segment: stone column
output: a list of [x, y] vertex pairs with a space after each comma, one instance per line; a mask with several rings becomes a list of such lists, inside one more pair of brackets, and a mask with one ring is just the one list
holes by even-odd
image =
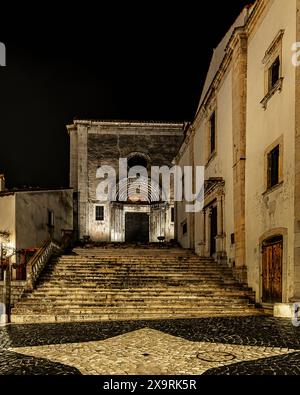
[[205, 243], [205, 255], [206, 257], [210, 257], [210, 229], [211, 223], [210, 225], [211, 219], [211, 209], [209, 208], [205, 210]]
[[[191, 132], [190, 137], [189, 148], [190, 164], [192, 167], [193, 171], [192, 182], [193, 191], [195, 191], [196, 181], [195, 183], [196, 172], [195, 168], [194, 151], [194, 142], [195, 130], [193, 126], [191, 126]], [[195, 245], [195, 214], [190, 212], [189, 216], [190, 220], [189, 221], [190, 227], [189, 225], [189, 230], [190, 248], [194, 250], [195, 250], [196, 246]]]
[[217, 199], [217, 217], [218, 215], [217, 222], [218, 234], [216, 238], [216, 245], [217, 253], [218, 257], [222, 257], [226, 254], [223, 241], [224, 241], [224, 235], [223, 214], [223, 196], [222, 194], [218, 194]]
[[161, 236], [165, 237], [166, 235], [166, 211], [164, 207], [161, 207], [160, 212], [160, 216], [161, 232]]
[[203, 209], [200, 214], [200, 241], [198, 245], [198, 253], [201, 257], [205, 257], [206, 255], [205, 251], [206, 241], [206, 211], [207, 210]]
[[217, 233], [218, 231], [217, 238], [218, 236], [217, 243], [217, 252], [221, 252], [222, 250], [222, 243], [219, 241], [222, 241], [223, 231], [223, 221], [222, 217], [223, 213], [222, 212], [222, 197], [223, 196], [219, 195], [217, 197]]

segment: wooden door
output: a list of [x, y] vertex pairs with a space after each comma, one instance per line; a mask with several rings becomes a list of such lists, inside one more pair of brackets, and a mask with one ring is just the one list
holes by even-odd
[[263, 247], [262, 272], [262, 301], [266, 303], [282, 303], [282, 270], [283, 248], [283, 241], [282, 237], [277, 237], [264, 242]]

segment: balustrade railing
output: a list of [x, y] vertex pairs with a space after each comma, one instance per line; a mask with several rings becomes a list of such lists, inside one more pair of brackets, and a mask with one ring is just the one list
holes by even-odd
[[27, 265], [26, 285], [26, 289], [33, 290], [36, 283], [41, 273], [51, 257], [56, 250], [57, 252], [61, 250], [60, 244], [52, 240], [44, 243], [44, 244], [34, 256], [30, 260]]

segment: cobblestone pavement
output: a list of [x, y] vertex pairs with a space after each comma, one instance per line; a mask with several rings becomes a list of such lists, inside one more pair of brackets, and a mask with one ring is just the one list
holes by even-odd
[[141, 374], [242, 375], [273, 375], [300, 374], [300, 328], [294, 327], [290, 320], [282, 320], [269, 317], [232, 317], [185, 320], [118, 322], [53, 324], [15, 325], [0, 328], [0, 374], [124, 374]]

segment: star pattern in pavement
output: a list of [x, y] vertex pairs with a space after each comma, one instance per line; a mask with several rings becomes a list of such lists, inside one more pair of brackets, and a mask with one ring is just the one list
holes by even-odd
[[63, 364], [74, 368], [83, 374], [90, 375], [199, 375], [213, 369], [217, 369], [231, 365], [291, 354], [298, 350], [283, 348], [231, 344], [212, 342], [202, 342], [192, 341], [165, 333], [154, 329], [144, 328], [102, 340], [79, 343], [71, 343], [12, 348], [8, 351], [36, 358], [43, 358], [52, 362]]

